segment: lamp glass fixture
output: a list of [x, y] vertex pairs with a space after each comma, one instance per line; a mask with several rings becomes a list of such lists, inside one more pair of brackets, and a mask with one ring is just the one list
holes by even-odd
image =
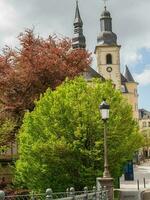
[[102, 120], [106, 120], [109, 119], [109, 110], [110, 106], [105, 102], [107, 101], [103, 101], [100, 105], [99, 107], [101, 114]]

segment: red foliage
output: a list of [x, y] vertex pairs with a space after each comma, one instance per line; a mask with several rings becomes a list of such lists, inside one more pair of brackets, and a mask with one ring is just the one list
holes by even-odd
[[3, 52], [5, 52], [0, 57], [0, 103], [2, 103], [4, 112], [8, 111], [9, 112], [19, 116], [23, 114], [26, 109], [32, 110], [34, 106], [34, 100], [49, 87], [53, 89], [64, 81], [66, 77], [72, 78], [79, 74], [83, 72], [87, 69], [91, 62], [91, 58], [89, 53], [85, 50], [79, 49], [75, 50], [71, 50], [71, 44], [70, 40], [65, 38], [59, 39], [55, 36], [51, 36], [47, 39], [40, 38], [35, 36], [33, 30], [26, 30], [25, 33], [20, 34], [19, 38], [20, 44], [20, 48], [13, 50], [8, 47], [5, 48]]

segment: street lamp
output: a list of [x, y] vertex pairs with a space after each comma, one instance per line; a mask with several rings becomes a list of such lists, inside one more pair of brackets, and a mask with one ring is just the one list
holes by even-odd
[[102, 103], [101, 103], [99, 107], [102, 119], [104, 123], [104, 167], [103, 178], [109, 178], [111, 177], [109, 171], [108, 161], [107, 146], [107, 138], [106, 125], [107, 121], [109, 118], [109, 113], [110, 107], [107, 103], [105, 99], [104, 99]]

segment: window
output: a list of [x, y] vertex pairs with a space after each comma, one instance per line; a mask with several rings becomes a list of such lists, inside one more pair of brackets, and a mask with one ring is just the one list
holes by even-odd
[[112, 64], [112, 55], [111, 54], [107, 54], [106, 57], [106, 64]]
[[123, 85], [121, 85], [121, 90], [124, 94], [126, 91], [125, 86]]

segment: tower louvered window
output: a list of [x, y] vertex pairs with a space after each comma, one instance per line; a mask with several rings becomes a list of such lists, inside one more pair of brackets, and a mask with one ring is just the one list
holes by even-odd
[[106, 64], [112, 64], [112, 55], [111, 54], [107, 54], [106, 57]]

